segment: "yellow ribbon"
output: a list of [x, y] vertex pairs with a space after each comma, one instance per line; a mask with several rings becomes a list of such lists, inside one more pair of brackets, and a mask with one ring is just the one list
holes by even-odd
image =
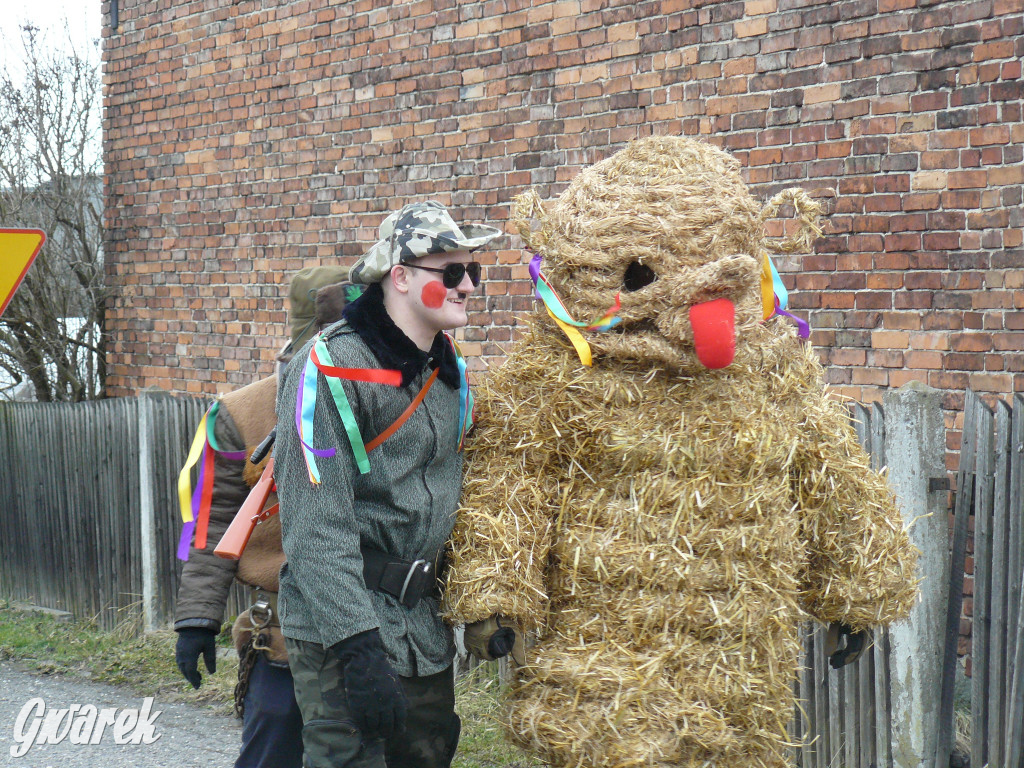
[[192, 522], [194, 518], [191, 507], [192, 490], [190, 477], [191, 471], [201, 457], [206, 441], [206, 414], [204, 414], [195, 434], [186, 462], [178, 477], [178, 493], [182, 519], [184, 523]]
[[592, 366], [592, 353], [589, 345], [578, 329], [565, 323], [552, 313], [550, 309], [547, 309], [549, 315], [563, 331], [573, 345], [583, 365], [588, 366]]
[[775, 301], [774, 284], [771, 265], [768, 254], [765, 254], [762, 265], [761, 276], [761, 291], [763, 314], [763, 319], [767, 321], [775, 312]]

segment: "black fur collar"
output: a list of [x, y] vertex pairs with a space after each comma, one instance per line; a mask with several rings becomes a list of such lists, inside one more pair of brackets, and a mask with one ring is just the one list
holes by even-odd
[[400, 371], [402, 375], [402, 385], [407, 386], [426, 366], [439, 369], [438, 378], [454, 390], [461, 386], [456, 354], [441, 331], [435, 336], [429, 354], [421, 351], [394, 322], [386, 311], [382, 286], [378, 282], [368, 287], [359, 298], [347, 305], [343, 312], [344, 318], [370, 349], [383, 367]]

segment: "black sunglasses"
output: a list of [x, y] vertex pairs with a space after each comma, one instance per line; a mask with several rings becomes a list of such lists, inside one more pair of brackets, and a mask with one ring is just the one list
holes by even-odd
[[467, 273], [474, 288], [479, 285], [481, 274], [481, 264], [477, 262], [462, 263], [457, 261], [448, 264], [443, 268], [433, 268], [407, 263], [402, 265], [442, 274], [442, 284], [449, 289], [453, 289], [460, 285], [464, 277]]

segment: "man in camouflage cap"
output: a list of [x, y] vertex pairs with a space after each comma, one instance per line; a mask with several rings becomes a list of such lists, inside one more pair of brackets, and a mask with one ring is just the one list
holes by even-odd
[[497, 228], [455, 223], [441, 203], [428, 201], [409, 204], [383, 220], [378, 240], [349, 272], [351, 282], [367, 286], [362, 296], [346, 307], [343, 321], [324, 331], [318, 343], [307, 342], [283, 376], [279, 397], [275, 469], [286, 563], [280, 573], [281, 622], [303, 725], [306, 768], [400, 768], [448, 768], [454, 755], [461, 724], [454, 710], [452, 631], [438, 615], [440, 557], [451, 532], [461, 490], [462, 456], [459, 449], [470, 415], [462, 359], [445, 331], [467, 324], [467, 301], [479, 283], [481, 268], [470, 253], [501, 235]]

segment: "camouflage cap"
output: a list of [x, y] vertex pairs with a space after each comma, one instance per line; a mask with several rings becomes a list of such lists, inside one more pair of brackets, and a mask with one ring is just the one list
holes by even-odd
[[291, 282], [289, 294], [289, 323], [292, 349], [296, 350], [317, 332], [315, 303], [317, 292], [321, 287], [345, 281], [347, 272], [344, 267], [333, 265], [304, 268], [296, 273]]
[[501, 230], [487, 225], [473, 224], [456, 225], [446, 208], [436, 201], [428, 200], [409, 204], [388, 216], [379, 227], [379, 239], [353, 267], [349, 273], [349, 280], [354, 283], [368, 285], [381, 281], [395, 265], [428, 255], [458, 251], [473, 251], [502, 235]]

